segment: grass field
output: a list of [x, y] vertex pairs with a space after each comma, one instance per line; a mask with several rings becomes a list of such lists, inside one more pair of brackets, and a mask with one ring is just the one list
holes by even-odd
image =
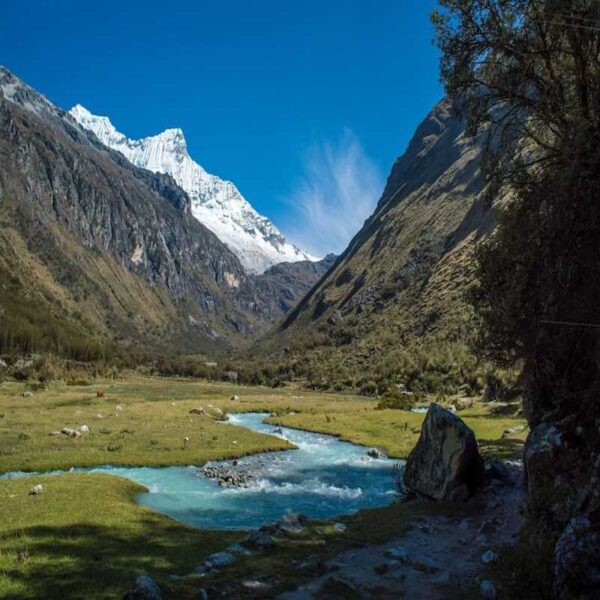
[[[274, 413], [272, 420], [285, 425], [333, 434], [360, 444], [384, 447], [392, 456], [405, 457], [417, 439], [423, 415], [403, 411], [376, 410], [376, 401], [362, 397], [282, 389], [233, 386], [181, 379], [145, 378], [134, 374], [125, 380], [95, 381], [93, 385], [68, 385], [57, 382], [27, 398], [20, 395], [28, 385], [9, 381], [0, 385], [0, 473], [18, 470], [39, 471], [106, 464], [150, 466], [192, 464], [289, 447], [284, 441], [218, 422], [221, 412], [261, 411]], [[0, 598], [119, 598], [139, 573], [148, 573], [172, 591], [171, 598], [187, 597], [195, 583], [165, 584], [168, 574], [187, 574], [208, 555], [239, 539], [240, 534], [192, 529], [134, 504], [140, 486], [116, 477], [94, 474], [67, 474], [53, 477], [0, 480]], [[292, 558], [306, 554], [324, 556], [337, 549], [395, 533], [414, 510], [438, 510], [431, 505], [419, 508], [394, 507], [361, 513], [347, 520], [348, 531], [343, 536], [322, 525], [319, 535], [283, 544], [273, 556], [246, 558], [229, 572], [239, 579], [243, 570], [263, 572], [284, 588], [288, 578], [300, 577], [290, 566]], [[460, 413], [477, 434], [485, 450], [498, 454], [512, 452], [520, 446], [524, 433], [502, 437], [505, 428], [524, 425], [520, 418], [490, 415], [490, 407], [478, 406]], [[67, 427], [76, 428], [86, 423], [91, 429], [77, 440], [49, 433]], [[39, 480], [45, 487], [41, 496], [28, 496], [28, 492]], [[205, 415], [189, 415], [190, 409], [204, 407]], [[185, 436], [191, 439], [186, 448], [182, 442]], [[103, 399], [96, 396], [99, 389], [105, 393]]]
[[[120, 598], [139, 574], [150, 573], [159, 579], [175, 572], [190, 573], [209, 554], [240, 538], [240, 534], [197, 530], [180, 524], [168, 518], [135, 505], [134, 497], [145, 488], [124, 479], [102, 474], [68, 474], [60, 476], [30, 478], [0, 481], [0, 598], [68, 599], [75, 598]], [[44, 493], [38, 496], [28, 496], [29, 489], [38, 482], [44, 485]], [[28, 558], [19, 561], [19, 553], [27, 553]]]

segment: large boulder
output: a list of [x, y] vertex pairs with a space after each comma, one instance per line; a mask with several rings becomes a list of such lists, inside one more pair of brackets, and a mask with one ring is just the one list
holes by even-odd
[[473, 431], [456, 415], [432, 402], [429, 408], [417, 444], [408, 457], [404, 475], [404, 484], [415, 492], [437, 500], [463, 500], [483, 483], [484, 467]]
[[587, 516], [581, 516], [571, 519], [558, 541], [555, 548], [554, 577], [555, 598], [567, 600], [573, 598], [578, 598], [584, 600], [600, 598], [600, 533]]
[[533, 495], [536, 490], [540, 489], [553, 482], [555, 476], [554, 468], [559, 459], [560, 451], [564, 447], [561, 433], [555, 425], [548, 423], [542, 423], [530, 431], [525, 443], [524, 452], [524, 462], [529, 494]]

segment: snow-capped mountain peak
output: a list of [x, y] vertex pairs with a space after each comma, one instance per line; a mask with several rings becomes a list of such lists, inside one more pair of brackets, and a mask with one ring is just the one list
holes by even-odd
[[170, 174], [189, 195], [192, 203], [192, 214], [229, 246], [249, 272], [261, 273], [276, 263], [319, 259], [287, 242], [279, 230], [265, 217], [259, 214], [241, 194], [233, 184], [207, 172], [189, 156], [183, 131], [178, 128], [167, 129], [156, 135], [137, 140], [129, 139], [115, 128], [108, 117], [94, 115], [79, 103], [68, 112], [85, 128], [92, 131], [103, 144], [120, 152], [134, 165], [156, 172]]

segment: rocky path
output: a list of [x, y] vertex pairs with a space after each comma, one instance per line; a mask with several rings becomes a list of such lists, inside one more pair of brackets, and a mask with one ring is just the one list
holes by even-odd
[[507, 485], [496, 479], [467, 504], [469, 518], [453, 519], [442, 517], [422, 518], [410, 525], [406, 534], [385, 544], [350, 550], [335, 557], [327, 563], [328, 572], [293, 591], [282, 594], [279, 600], [299, 600], [354, 597], [379, 599], [392, 598], [406, 598], [412, 600], [430, 600], [463, 596], [477, 589], [483, 598], [496, 598], [493, 586], [482, 584], [482, 572], [486, 561], [494, 560], [496, 551], [502, 546], [514, 543], [522, 523], [519, 507], [525, 500], [522, 469], [518, 463], [510, 463], [509, 468], [514, 485]]

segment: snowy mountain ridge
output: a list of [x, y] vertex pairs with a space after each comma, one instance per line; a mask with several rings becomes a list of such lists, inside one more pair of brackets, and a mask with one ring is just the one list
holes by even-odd
[[68, 112], [83, 127], [93, 132], [103, 144], [120, 152], [134, 165], [152, 171], [171, 175], [190, 197], [194, 217], [217, 235], [238, 257], [247, 271], [260, 274], [276, 263], [308, 260], [313, 261], [318, 259], [286, 241], [281, 232], [265, 217], [257, 212], [232, 183], [209, 173], [189, 156], [183, 130], [176, 128], [168, 129], [156, 135], [137, 140], [129, 139], [115, 128], [108, 117], [94, 115], [79, 103]]

